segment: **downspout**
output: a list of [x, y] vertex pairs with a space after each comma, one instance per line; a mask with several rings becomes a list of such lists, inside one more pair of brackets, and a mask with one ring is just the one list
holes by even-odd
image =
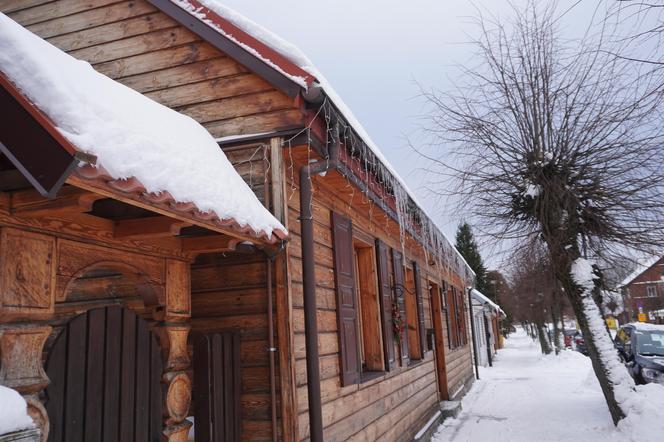
[[339, 143], [338, 128], [332, 133], [332, 139], [328, 146], [328, 156], [325, 160], [303, 166], [300, 170], [300, 213], [303, 289], [307, 382], [310, 437], [311, 442], [323, 442], [323, 431], [318, 342], [317, 311], [314, 248], [313, 219], [312, 207], [312, 189], [311, 176], [332, 170], [337, 168], [339, 163]]
[[474, 359], [474, 364], [476, 380], [480, 379], [479, 375], [478, 362], [478, 355], [476, 343], [476, 333], [474, 321], [474, 313], [472, 301], [472, 287], [467, 288], [468, 295], [468, 299], [470, 311], [471, 323], [471, 334]]
[[483, 313], [482, 313], [485, 329], [485, 336], [487, 347], [487, 352], [489, 367], [492, 367], [492, 363], [491, 342], [491, 332], [489, 328], [489, 324], [487, 320], [486, 316], [483, 311]]
[[272, 430], [272, 438], [273, 442], [278, 441], [277, 432], [277, 415], [276, 398], [275, 375], [275, 353], [277, 349], [274, 344], [273, 321], [273, 302], [272, 267], [273, 261], [269, 256], [266, 260], [267, 298], [268, 304], [267, 308], [268, 312], [268, 342], [270, 381], [271, 414]]

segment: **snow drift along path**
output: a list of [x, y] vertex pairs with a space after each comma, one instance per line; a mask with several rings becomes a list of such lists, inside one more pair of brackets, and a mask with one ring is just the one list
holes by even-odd
[[[480, 377], [462, 403], [463, 410], [458, 418], [446, 421], [439, 428], [433, 439], [437, 442], [450, 441], [470, 441], [474, 442], [501, 441], [517, 442], [570, 441], [584, 442], [627, 441], [652, 442], [664, 440], [661, 432], [661, 423], [643, 420], [639, 424], [639, 428], [628, 427], [617, 430], [613, 424], [601, 391], [592, 369], [590, 359], [576, 352], [567, 351], [559, 356], [542, 356], [538, 344], [530, 339], [523, 330], [519, 329], [505, 341], [505, 348], [499, 351], [493, 368], [480, 368]], [[650, 389], [661, 389], [664, 394], [664, 387], [651, 384]]]

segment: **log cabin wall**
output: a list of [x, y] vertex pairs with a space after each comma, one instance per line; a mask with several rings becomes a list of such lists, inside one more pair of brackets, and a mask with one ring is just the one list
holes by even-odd
[[240, 335], [241, 383], [240, 397], [241, 403], [241, 428], [242, 440], [272, 440], [272, 436], [268, 331], [268, 310], [266, 257], [262, 252], [247, 254], [232, 253], [200, 255], [192, 265], [192, 332], [234, 332]]
[[[366, 201], [366, 197], [336, 172], [328, 172], [325, 177], [315, 177], [313, 199], [316, 289], [319, 336], [320, 371], [324, 437], [326, 441], [365, 440], [404, 440], [415, 433], [431, 414], [439, 401], [437, 375], [433, 353], [425, 341], [425, 354], [422, 360], [400, 365], [398, 361], [394, 369], [371, 379], [347, 386], [342, 386], [337, 300], [335, 289], [334, 241], [333, 236], [332, 212], [343, 215], [351, 220], [354, 234], [369, 242], [379, 239], [392, 249], [404, 252], [405, 265], [412, 269], [412, 262], [416, 261], [420, 270], [420, 283], [422, 288], [428, 288], [429, 282], [451, 281], [461, 289], [465, 286], [459, 277], [441, 270], [427, 261], [418, 243], [409, 237], [403, 245], [400, 240], [398, 226], [387, 218], [381, 210]], [[294, 195], [287, 199], [289, 229], [291, 240], [287, 246], [287, 255], [290, 259], [297, 394], [299, 439], [307, 441], [309, 434], [301, 250], [299, 220], [300, 212], [297, 182], [288, 181], [287, 193]], [[458, 389], [456, 398], [473, 382], [470, 349], [467, 345], [445, 353], [451, 393]], [[287, 162], [283, 169], [297, 168], [307, 162], [310, 155], [305, 147], [294, 147], [291, 152], [284, 154]], [[424, 328], [432, 329], [431, 302], [428, 290], [423, 289]], [[392, 254], [388, 253], [388, 268], [393, 269]], [[395, 342], [395, 355], [400, 353]]]
[[268, 132], [291, 129], [302, 125], [302, 113], [293, 100], [185, 28], [178, 24], [144, 0], [119, 1], [115, 0], [1, 0], [0, 11], [28, 29], [76, 58], [88, 61], [96, 70], [158, 102], [193, 118], [207, 128], [214, 137]]

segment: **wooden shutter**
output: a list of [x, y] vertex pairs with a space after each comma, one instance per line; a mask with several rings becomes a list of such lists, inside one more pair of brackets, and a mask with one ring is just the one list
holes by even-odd
[[383, 347], [385, 360], [385, 369], [388, 371], [394, 368], [396, 360], [394, 346], [394, 336], [392, 315], [393, 292], [390, 283], [388, 256], [388, 247], [377, 238], [376, 246], [380, 302], [381, 310]]
[[421, 276], [419, 271], [419, 267], [416, 262], [413, 262], [413, 272], [415, 291], [417, 306], [419, 339], [420, 345], [420, 355], [423, 360], [426, 350], [426, 333], [424, 315], [424, 308], [421, 281]]
[[339, 335], [342, 383], [344, 386], [359, 383], [361, 366], [358, 342], [358, 315], [356, 289], [355, 285], [352, 232], [352, 224], [350, 219], [336, 213], [332, 213], [334, 257], [336, 291], [337, 295], [337, 311]]
[[241, 427], [241, 387], [242, 381], [240, 361], [240, 335], [236, 333], [214, 333], [206, 334], [199, 332], [193, 334], [193, 362], [194, 376], [193, 399], [195, 422], [195, 441], [237, 441], [242, 440]]
[[447, 295], [447, 285], [445, 281], [442, 281], [442, 284], [439, 290], [439, 295], [441, 299], [441, 304], [444, 308], [445, 312], [446, 326], [446, 331], [448, 339], [448, 347], [452, 348], [451, 347], [450, 339], [451, 333], [450, 315], [448, 298]]
[[464, 307], [465, 304], [464, 299], [465, 301], [464, 290], [460, 291], [457, 291], [459, 310], [459, 315], [460, 333], [461, 337], [460, 341], [460, 345], [466, 345], [467, 343], [466, 317]]
[[454, 349], [457, 347], [458, 335], [457, 324], [456, 320], [457, 316], [456, 299], [454, 295], [454, 287], [448, 287], [446, 292], [447, 298], [448, 327], [449, 329], [448, 341], [450, 349]]
[[405, 287], [404, 266], [402, 253], [392, 248], [394, 280], [396, 302], [397, 302], [404, 324], [404, 329], [401, 336], [400, 349], [400, 356], [402, 365], [408, 364], [409, 360], [408, 339], [407, 335], [408, 331], [407, 324], [407, 312], [405, 302]]

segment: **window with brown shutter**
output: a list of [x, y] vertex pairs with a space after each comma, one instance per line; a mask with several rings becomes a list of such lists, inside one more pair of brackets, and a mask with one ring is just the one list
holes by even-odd
[[361, 366], [358, 342], [358, 313], [354, 269], [352, 227], [351, 220], [333, 212], [332, 217], [335, 277], [337, 300], [337, 308], [340, 360], [342, 384], [346, 386], [359, 382]]
[[[392, 248], [393, 273], [394, 277], [395, 299], [404, 325], [408, 324], [407, 310], [405, 300], [405, 288], [404, 265], [402, 253]], [[407, 327], [404, 327], [400, 341], [400, 358], [402, 366], [408, 364], [409, 360], [409, 355], [407, 331]]]
[[393, 300], [393, 292], [390, 280], [389, 268], [388, 247], [381, 240], [377, 239], [376, 242], [377, 268], [378, 272], [379, 290], [382, 319], [382, 330], [383, 344], [385, 363], [385, 369], [390, 370], [394, 368], [396, 360], [395, 356], [394, 339], [394, 333], [392, 316]]
[[446, 295], [447, 297], [447, 312], [448, 328], [449, 332], [448, 337], [448, 344], [450, 349], [454, 349], [458, 347], [458, 338], [459, 340], [458, 327], [457, 302], [455, 294], [455, 290], [453, 286], [448, 286]]

